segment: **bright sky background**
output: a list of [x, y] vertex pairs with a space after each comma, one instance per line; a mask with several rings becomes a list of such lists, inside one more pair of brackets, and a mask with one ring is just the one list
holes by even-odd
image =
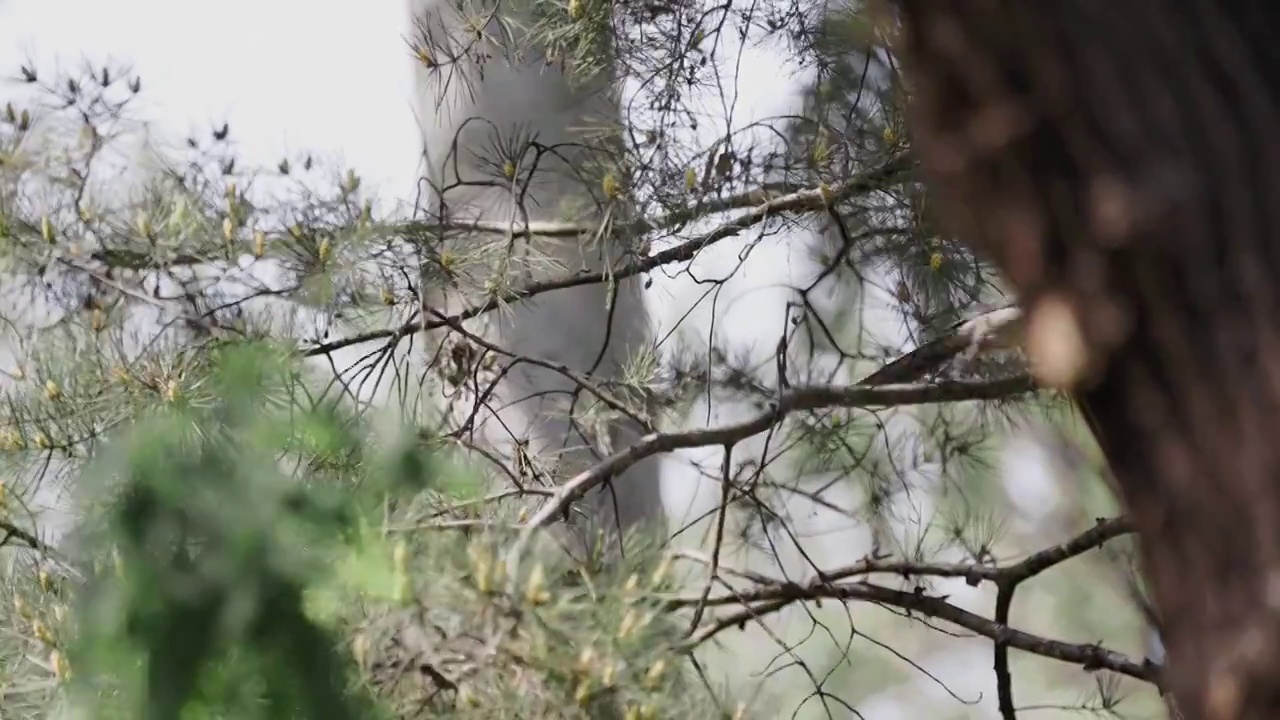
[[411, 65], [405, 40], [409, 26], [403, 0], [220, 0], [206, 4], [183, 0], [0, 0], [0, 101], [16, 91], [8, 84], [24, 60], [34, 58], [42, 69], [78, 64], [82, 59], [128, 63], [143, 79], [141, 114], [177, 140], [194, 131], [207, 138], [208, 129], [227, 119], [243, 162], [273, 166], [283, 154], [311, 151], [354, 167], [368, 183], [373, 183], [386, 199], [411, 197], [419, 157], [411, 98]]

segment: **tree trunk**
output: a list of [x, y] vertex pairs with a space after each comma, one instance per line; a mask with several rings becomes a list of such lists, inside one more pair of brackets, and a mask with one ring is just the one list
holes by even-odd
[[1028, 346], [1034, 368], [1043, 381], [1075, 392], [1093, 424], [1142, 539], [1145, 566], [1165, 629], [1169, 656], [1167, 683], [1187, 719], [1280, 718], [1280, 255], [1280, 3], [1244, 0], [899, 0], [896, 6], [905, 28], [900, 49], [912, 87], [917, 150], [951, 227], [999, 264], [1029, 307]]

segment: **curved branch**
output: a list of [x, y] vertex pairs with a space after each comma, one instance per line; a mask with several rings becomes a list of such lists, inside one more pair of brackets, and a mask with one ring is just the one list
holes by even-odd
[[678, 433], [659, 433], [647, 435], [637, 443], [612, 455], [559, 486], [556, 493], [523, 527], [509, 556], [517, 562], [534, 533], [564, 515], [571, 505], [592, 490], [647, 457], [680, 449], [721, 445], [729, 446], [775, 427], [790, 413], [836, 407], [889, 407], [935, 403], [1001, 399], [1034, 391], [1034, 385], [1029, 376], [1024, 376], [986, 381], [958, 381], [935, 384], [871, 386], [800, 386], [783, 391], [772, 408], [744, 421], [724, 426]]
[[[1067, 643], [1018, 630], [955, 606], [943, 599], [916, 592], [901, 591], [865, 582], [809, 586], [789, 585], [708, 598], [706, 605], [745, 605], [743, 609], [718, 619], [716, 623], [694, 636], [688, 644], [695, 647], [725, 630], [750, 622], [795, 602], [818, 599], [868, 602], [890, 606], [947, 622], [990, 639], [999, 644], [1081, 666], [1088, 671], [1107, 670], [1155, 684], [1159, 684], [1159, 667], [1144, 661], [1139, 661], [1098, 645]], [[698, 596], [669, 601], [669, 608], [692, 606], [701, 600]]]
[[331, 353], [343, 348], [380, 339], [397, 341], [414, 333], [442, 328], [487, 313], [503, 305], [534, 297], [552, 291], [587, 285], [605, 283], [639, 275], [669, 264], [691, 260], [706, 247], [735, 236], [774, 215], [818, 211], [834, 201], [877, 190], [900, 178], [913, 165], [901, 156], [895, 156], [892, 160], [875, 170], [833, 188], [817, 188], [800, 191], [762, 202], [749, 211], [731, 218], [710, 231], [644, 258], [630, 260], [618, 267], [596, 272], [586, 272], [534, 283], [496, 295], [445, 318], [423, 322], [416, 318], [393, 329], [365, 332], [305, 349], [302, 355], [310, 357]]

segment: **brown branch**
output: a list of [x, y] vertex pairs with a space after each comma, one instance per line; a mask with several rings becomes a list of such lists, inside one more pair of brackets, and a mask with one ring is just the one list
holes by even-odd
[[[1106, 670], [1155, 684], [1159, 682], [1159, 669], [1151, 664], [1133, 659], [1098, 645], [1069, 643], [1047, 638], [1015, 629], [950, 604], [945, 599], [918, 592], [900, 591], [865, 582], [803, 586], [792, 584], [708, 598], [707, 605], [745, 604], [742, 609], [722, 618], [689, 641], [686, 646], [691, 648], [730, 628], [739, 626], [781, 609], [794, 602], [821, 599], [868, 602], [890, 606], [947, 622], [992, 640], [996, 643], [1060, 661], [1080, 665], [1087, 671]], [[688, 607], [701, 601], [701, 597], [688, 597], [668, 601], [668, 608]]]
[[516, 580], [515, 567], [535, 532], [563, 516], [570, 506], [592, 490], [647, 457], [680, 449], [720, 445], [729, 446], [775, 427], [790, 413], [836, 407], [891, 407], [948, 402], [1001, 399], [1034, 391], [1034, 385], [1027, 375], [1017, 377], [984, 381], [955, 381], [936, 384], [871, 386], [801, 386], [784, 391], [770, 409], [744, 421], [719, 427], [676, 433], [659, 433], [646, 435], [637, 443], [612, 455], [560, 485], [555, 494], [524, 526], [509, 555], [512, 565], [511, 580]]
[[805, 190], [766, 201], [699, 236], [644, 258], [630, 260], [618, 267], [596, 272], [585, 272], [535, 283], [497, 294], [445, 318], [423, 322], [416, 318], [393, 329], [366, 332], [307, 348], [302, 354], [311, 357], [330, 353], [349, 346], [382, 339], [397, 341], [413, 333], [438, 329], [482, 315], [502, 306], [556, 290], [615, 281], [639, 275], [669, 264], [691, 260], [706, 247], [735, 236], [772, 216], [781, 214], [819, 211], [835, 200], [877, 190], [904, 175], [912, 166], [903, 156], [897, 156], [882, 167], [829, 190], [821, 188]]
[[[1132, 523], [1125, 519], [1101, 520], [1094, 527], [1066, 543], [1036, 553], [1017, 564], [1003, 570], [995, 580], [997, 587], [994, 614], [994, 621], [1008, 626], [1010, 612], [1015, 592], [1022, 583], [1066, 560], [1098, 547], [1108, 540], [1133, 531]], [[1016, 720], [1016, 708], [1014, 704], [1008, 653], [1008, 644], [997, 641], [994, 646], [994, 669], [996, 674], [998, 707], [1003, 720]]]
[[[936, 577], [963, 578], [971, 585], [987, 582], [995, 583], [997, 590], [994, 617], [990, 625], [975, 616], [965, 618], [969, 625], [961, 625], [993, 639], [998, 706], [1004, 720], [1017, 720], [1013, 703], [1008, 648], [1014, 647], [1061, 660], [1084, 665], [1088, 669], [1105, 668], [1126, 674], [1139, 668], [1136, 662], [1092, 645], [1073, 645], [1071, 652], [1063, 652], [1064, 644], [1025, 634], [996, 633], [992, 628], [1008, 628], [1010, 608], [1015, 590], [1023, 583], [1053, 567], [1099, 547], [1110, 540], [1133, 532], [1133, 524], [1126, 518], [1098, 519], [1094, 526], [1066, 542], [1037, 552], [1020, 561], [1003, 567], [973, 563], [933, 563], [869, 558], [852, 565], [821, 571], [816, 579], [804, 585], [734, 568], [718, 568], [757, 584], [759, 589], [710, 598], [706, 595], [667, 600], [667, 606], [673, 609], [688, 607], [702, 608], [717, 605], [744, 605], [743, 609], [715, 623], [695, 643], [705, 642], [711, 636], [728, 628], [779, 610], [790, 603], [832, 597], [832, 587], [849, 587], [838, 581], [874, 574], [889, 574], [905, 577]], [[1159, 666], [1145, 661], [1140, 665], [1141, 675], [1132, 675], [1159, 685]], [[709, 559], [683, 551], [677, 555], [712, 567], [712, 583], [717, 569]]]

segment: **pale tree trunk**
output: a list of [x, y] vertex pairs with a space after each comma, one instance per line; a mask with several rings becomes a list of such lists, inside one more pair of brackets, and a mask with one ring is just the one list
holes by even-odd
[[1142, 539], [1144, 561], [1170, 649], [1167, 683], [1187, 719], [1271, 720], [1280, 716], [1280, 3], [1242, 0], [899, 0], [895, 6], [905, 26], [900, 51], [909, 72], [918, 153], [941, 200], [939, 211], [954, 230], [1000, 264], [1031, 310], [1027, 344], [1042, 381], [1075, 390], [1105, 451]]

